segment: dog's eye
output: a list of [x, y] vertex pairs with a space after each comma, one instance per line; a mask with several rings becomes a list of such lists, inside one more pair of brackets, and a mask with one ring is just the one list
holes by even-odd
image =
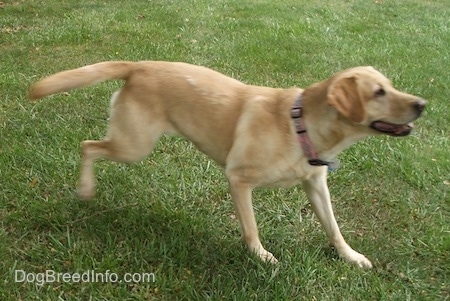
[[375, 96], [383, 96], [387, 93], [386, 92], [382, 87], [378, 89], [375, 91]]

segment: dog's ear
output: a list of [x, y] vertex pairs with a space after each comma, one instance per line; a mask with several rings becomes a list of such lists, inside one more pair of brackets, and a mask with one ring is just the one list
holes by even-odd
[[362, 122], [365, 118], [365, 103], [360, 92], [359, 92], [357, 84], [357, 79], [356, 75], [351, 77], [345, 77], [334, 80], [328, 90], [327, 99], [328, 103], [335, 107], [343, 116], [350, 120], [354, 122]]

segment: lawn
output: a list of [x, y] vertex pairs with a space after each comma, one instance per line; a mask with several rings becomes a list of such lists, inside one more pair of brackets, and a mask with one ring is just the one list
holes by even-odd
[[[0, 300], [450, 300], [450, 113], [450, 8], [447, 0], [425, 1], [414, 0], [298, 1], [278, 0], [230, 1], [184, 1], [0, 0], [0, 224]], [[50, 97], [35, 103], [26, 100], [27, 90], [32, 83], [54, 72], [106, 60], [157, 60], [182, 61], [206, 66], [250, 84], [278, 87], [305, 86], [326, 78], [342, 69], [359, 65], [372, 65], [387, 75], [397, 88], [429, 100], [425, 114], [416, 122], [413, 134], [405, 138], [377, 137], [364, 140], [340, 154], [341, 168], [328, 176], [336, 217], [349, 244], [372, 260], [375, 268], [365, 271], [343, 262], [331, 248], [300, 187], [288, 189], [261, 189], [254, 192], [254, 204], [262, 242], [281, 262], [277, 265], [263, 264], [249, 254], [240, 239], [239, 231], [223, 171], [181, 137], [164, 137], [150, 157], [138, 164], [125, 165], [102, 161], [96, 164], [98, 187], [96, 197], [90, 201], [81, 201], [76, 196], [81, 140], [101, 138], [105, 133], [110, 95], [122, 83], [111, 82]], [[59, 281], [38, 283], [45, 271], [67, 275], [97, 273], [106, 281]], [[121, 280], [132, 273], [133, 281], [114, 281], [117, 275]], [[16, 281], [22, 274], [22, 270], [29, 281]]]

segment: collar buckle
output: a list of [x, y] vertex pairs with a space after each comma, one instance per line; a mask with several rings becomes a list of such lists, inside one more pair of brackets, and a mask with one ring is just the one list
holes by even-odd
[[327, 161], [326, 161], [316, 158], [312, 159], [309, 159], [308, 162], [310, 165], [315, 166], [325, 166], [325, 165], [327, 166], [331, 163]]

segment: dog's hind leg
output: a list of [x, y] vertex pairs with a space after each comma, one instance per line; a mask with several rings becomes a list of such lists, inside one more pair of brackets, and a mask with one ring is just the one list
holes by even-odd
[[94, 163], [96, 159], [108, 159], [116, 162], [131, 163], [137, 162], [143, 160], [152, 150], [160, 135], [164, 133], [165, 127], [161, 116], [157, 116], [156, 112], [152, 112], [130, 99], [127, 100], [117, 93], [113, 95], [108, 133], [105, 139], [100, 141], [90, 140], [83, 141], [81, 145], [82, 149], [82, 159], [80, 177], [78, 185], [78, 194], [83, 199], [88, 199], [92, 198], [95, 192], [95, 186]]

